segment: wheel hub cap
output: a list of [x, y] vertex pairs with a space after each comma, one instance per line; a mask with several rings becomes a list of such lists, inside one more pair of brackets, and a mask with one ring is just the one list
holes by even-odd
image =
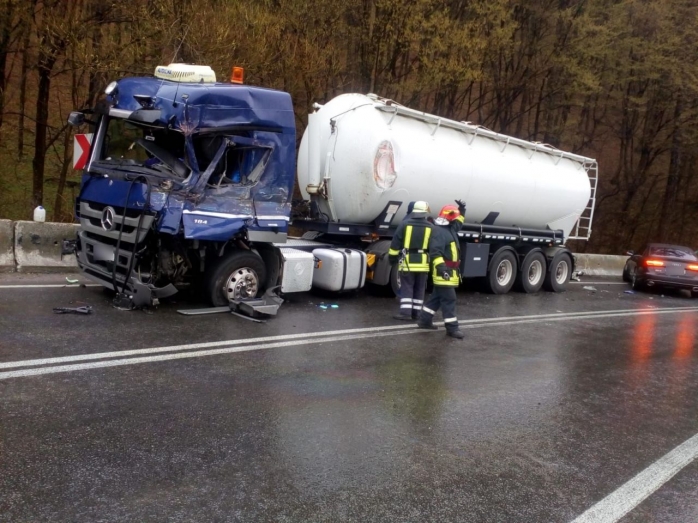
[[226, 283], [225, 290], [229, 301], [248, 298], [252, 298], [256, 296], [259, 289], [258, 275], [250, 268], [245, 267], [237, 270], [229, 277]]

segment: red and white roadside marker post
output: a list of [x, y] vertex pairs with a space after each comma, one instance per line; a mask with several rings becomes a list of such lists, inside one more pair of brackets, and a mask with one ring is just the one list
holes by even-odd
[[88, 160], [89, 152], [93, 137], [92, 133], [87, 134], [75, 134], [74, 137], [73, 164], [73, 168], [77, 170], [81, 170], [85, 168]]

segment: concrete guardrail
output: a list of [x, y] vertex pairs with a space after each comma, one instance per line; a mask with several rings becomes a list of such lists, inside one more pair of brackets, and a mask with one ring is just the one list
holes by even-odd
[[75, 238], [79, 226], [75, 224], [23, 221], [19, 221], [14, 223], [14, 256], [17, 272], [77, 272], [77, 262], [74, 255], [61, 256], [62, 240]]
[[14, 231], [13, 222], [9, 220], [0, 220], [0, 272], [11, 272], [15, 270], [14, 243]]
[[586, 275], [595, 276], [616, 276], [620, 277], [628, 257], [629, 256], [623, 256], [579, 253], [581, 254], [575, 254], [576, 262], [576, 270]]
[[[61, 256], [62, 240], [75, 238], [79, 226], [75, 224], [23, 221], [13, 222], [9, 220], [0, 220], [0, 272], [74, 272], [78, 270], [75, 255]], [[576, 254], [577, 270], [589, 276], [620, 276], [628, 256], [620, 256], [589, 254]]]

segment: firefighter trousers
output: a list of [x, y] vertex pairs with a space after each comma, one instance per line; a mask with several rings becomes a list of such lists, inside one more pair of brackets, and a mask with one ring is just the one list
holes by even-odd
[[399, 271], [400, 283], [400, 293], [399, 291], [400, 304], [399, 315], [416, 319], [418, 314], [424, 303], [425, 292], [428, 276], [428, 272], [417, 272]]
[[456, 314], [456, 288], [449, 286], [435, 286], [432, 293], [424, 305], [419, 317], [419, 323], [431, 325], [435, 314], [441, 308], [445, 325], [447, 332], [453, 332], [459, 330]]

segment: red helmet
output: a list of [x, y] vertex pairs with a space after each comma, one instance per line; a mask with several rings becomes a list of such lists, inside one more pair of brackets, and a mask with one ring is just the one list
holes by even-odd
[[461, 215], [459, 210], [457, 206], [453, 205], [445, 205], [441, 210], [438, 216], [439, 218], [443, 218], [449, 222], [453, 221]]

